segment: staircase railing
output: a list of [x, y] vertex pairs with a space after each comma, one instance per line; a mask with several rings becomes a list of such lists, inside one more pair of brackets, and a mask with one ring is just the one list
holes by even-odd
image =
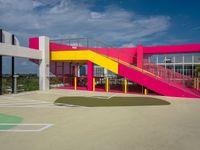
[[188, 75], [188, 76], [182, 74], [177, 72], [174, 70], [166, 68], [160, 65], [157, 65], [151, 62], [150, 63], [148, 59], [144, 59], [143, 62], [143, 69], [147, 70], [148, 71], [153, 73], [162, 78], [171, 81], [169, 82], [174, 82], [178, 84], [180, 84], [186, 87], [191, 88], [192, 88], [192, 81], [193, 83], [192, 77]]

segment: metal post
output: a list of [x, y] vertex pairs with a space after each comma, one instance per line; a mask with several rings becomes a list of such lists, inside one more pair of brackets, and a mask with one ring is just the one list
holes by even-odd
[[106, 78], [106, 92], [109, 92], [109, 78]]
[[[16, 89], [15, 84], [15, 80], [14, 82], [15, 78], [14, 80], [15, 68], [15, 58], [14, 57], [10, 58], [12, 59], [11, 62], [12, 60], [11, 69], [11, 76], [12, 80], [11, 83], [12, 93], [14, 93], [15, 87]], [[15, 37], [16, 36], [12, 35], [12, 45], [15, 45]]]
[[17, 91], [17, 78], [20, 76], [18, 75], [14, 75], [14, 92], [16, 95]]
[[194, 76], [194, 56], [192, 56], [192, 79]]
[[127, 79], [125, 77], [124, 82], [124, 92], [126, 95], [127, 91]]
[[93, 91], [95, 91], [95, 78], [93, 78]]
[[157, 69], [156, 67], [157, 71], [156, 69], [157, 75], [158, 76], [159, 76], [158, 69], [158, 56], [157, 54], [156, 61], [156, 65]]
[[164, 59], [165, 61], [164, 60], [165, 63], [165, 80], [166, 78], [166, 55]]
[[74, 90], [77, 90], [77, 77], [74, 77]]
[[3, 41], [3, 32], [1, 28], [0, 30], [0, 43], [4, 42]]
[[[2, 65], [2, 56], [0, 56], [0, 95], [4, 94], [3, 93], [3, 80], [2, 82], [3, 78]], [[4, 42], [3, 41], [3, 32], [1, 28], [0, 30], [0, 43]]]
[[89, 46], [89, 41], [87, 37], [87, 49]]
[[183, 74], [183, 79], [182, 77], [183, 83], [182, 83], [184, 86], [184, 70], [185, 72], [184, 67], [184, 54], [182, 57], [182, 68], [183, 66], [182, 70]]
[[174, 70], [174, 75], [173, 82], [175, 79], [175, 75], [176, 71], [175, 60], [176, 62], [175, 57], [174, 55], [174, 64], [173, 62]]
[[148, 89], [146, 87], [144, 90], [144, 95], [148, 95]]

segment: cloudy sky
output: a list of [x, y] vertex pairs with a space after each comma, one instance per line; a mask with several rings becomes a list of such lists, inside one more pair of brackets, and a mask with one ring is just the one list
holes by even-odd
[[[28, 38], [41, 35], [46, 35], [52, 38], [61, 38], [88, 37], [100, 40], [117, 47], [121, 47], [123, 46], [128, 47], [136, 45], [141, 42], [144, 45], [164, 45], [190, 43], [200, 43], [200, 15], [199, 10], [200, 2], [197, 0], [168, 0], [164, 1], [158, 0], [83, 0], [0, 0], [0, 28], [16, 34], [20, 41], [21, 45], [26, 46], [28, 45]], [[23, 71], [24, 72], [33, 72], [37, 71], [37, 67], [33, 64], [29, 63], [25, 60], [17, 59], [18, 64], [17, 72]], [[8, 66], [6, 70], [10, 70]], [[6, 58], [7, 63], [9, 58]]]

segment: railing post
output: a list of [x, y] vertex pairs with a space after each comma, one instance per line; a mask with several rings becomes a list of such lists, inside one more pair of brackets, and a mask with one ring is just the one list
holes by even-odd
[[158, 56], [157, 54], [156, 61], [156, 74], [157, 72], [156, 79], [159, 75], [158, 64]]
[[109, 92], [109, 78], [106, 78], [106, 92]]
[[193, 79], [193, 84], [195, 90], [197, 87], [197, 85], [196, 78]]
[[184, 70], [185, 72], [184, 65], [184, 54], [182, 57], [182, 84], [184, 87]]
[[144, 95], [148, 95], [148, 89], [146, 87], [144, 90]]
[[95, 78], [93, 78], [93, 93], [96, 89], [95, 90], [96, 81], [95, 83]]
[[86, 41], [87, 39], [87, 49], [89, 46], [89, 42], [87, 37]]
[[77, 77], [74, 77], [74, 90], [77, 90]]
[[126, 95], [127, 91], [127, 79], [125, 77], [124, 82], [124, 92]]

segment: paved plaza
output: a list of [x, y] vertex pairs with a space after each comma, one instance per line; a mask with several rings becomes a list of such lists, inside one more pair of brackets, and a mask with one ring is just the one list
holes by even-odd
[[130, 150], [136, 149], [137, 150], [189, 150], [199, 150], [200, 146], [200, 121], [199, 117], [200, 107], [200, 100], [195, 99], [175, 98], [159, 96], [154, 96], [170, 103], [169, 105], [133, 106], [103, 107], [81, 107], [57, 106], [53, 104], [58, 98], [66, 96], [80, 96], [89, 97], [93, 96], [100, 97], [118, 97], [122, 96], [133, 97], [140, 97], [144, 95], [108, 93], [66, 90], [50, 90], [45, 92], [40, 91], [9, 95], [0, 96], [0, 113], [12, 116], [17, 116], [23, 118], [23, 121], [14, 128], [3, 131], [0, 131], [0, 144], [1, 150], [22, 150], [26, 149], [31, 150], [54, 150], [58, 149], [77, 150]]

